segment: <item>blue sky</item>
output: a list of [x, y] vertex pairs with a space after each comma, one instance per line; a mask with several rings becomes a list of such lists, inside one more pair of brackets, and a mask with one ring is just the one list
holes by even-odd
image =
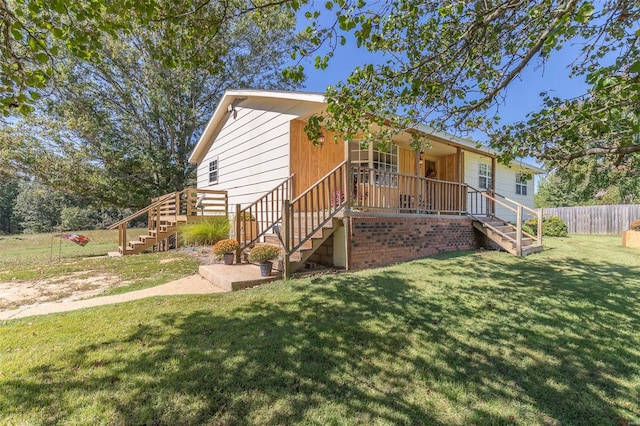
[[[562, 50], [553, 52], [550, 60], [543, 66], [539, 66], [539, 61], [535, 60], [524, 70], [520, 77], [507, 88], [505, 104], [500, 107], [499, 114], [502, 124], [507, 124], [526, 119], [528, 113], [539, 110], [542, 105], [542, 99], [539, 92], [547, 91], [553, 96], [564, 98], [570, 98], [584, 93], [587, 87], [582, 76], [570, 79], [568, 67], [575, 58], [579, 48], [568, 45]], [[352, 41], [348, 41], [347, 45], [338, 47], [326, 70], [316, 70], [311, 63], [304, 64], [307, 76], [305, 90], [316, 92], [324, 92], [327, 86], [346, 79], [355, 66], [379, 60], [380, 56], [373, 56], [363, 49], [358, 49]], [[472, 136], [472, 138], [483, 140], [482, 134]], [[301, 19], [300, 25], [307, 23]]]

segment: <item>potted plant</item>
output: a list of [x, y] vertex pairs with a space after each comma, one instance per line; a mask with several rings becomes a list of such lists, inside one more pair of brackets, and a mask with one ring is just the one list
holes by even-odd
[[260, 265], [261, 276], [266, 277], [271, 276], [272, 265], [271, 261], [275, 259], [279, 256], [280, 252], [279, 248], [273, 245], [267, 244], [259, 245], [252, 248], [249, 254], [249, 261], [253, 263], [259, 263]]
[[630, 225], [629, 230], [623, 231], [623, 247], [632, 248], [640, 248], [640, 219], [635, 219]]
[[239, 243], [234, 239], [224, 239], [219, 241], [213, 246], [213, 250], [214, 256], [218, 259], [223, 259], [225, 264], [229, 265], [233, 264], [233, 260], [235, 255], [235, 252], [240, 249]]

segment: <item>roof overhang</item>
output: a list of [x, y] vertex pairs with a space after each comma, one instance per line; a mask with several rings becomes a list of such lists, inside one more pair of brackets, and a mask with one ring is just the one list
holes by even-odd
[[[224, 94], [209, 121], [189, 158], [189, 163], [200, 163], [209, 149], [215, 137], [220, 130], [227, 116], [244, 100], [260, 98], [314, 103], [319, 105], [326, 104], [326, 99], [322, 93], [311, 92], [274, 91], [264, 90], [228, 90]], [[496, 157], [496, 152], [490, 148], [467, 138], [462, 138], [447, 132], [439, 131], [427, 125], [418, 124], [405, 132], [418, 132], [427, 137], [432, 136], [435, 142], [442, 143], [455, 147], [459, 147], [464, 150], [491, 157]], [[534, 174], [546, 173], [544, 169], [524, 162], [520, 160], [511, 163]]]
[[297, 101], [321, 104], [326, 104], [325, 96], [319, 93], [307, 92], [273, 91], [261, 90], [228, 90], [223, 95], [212, 116], [195, 146], [188, 160], [191, 163], [200, 163], [209, 149], [215, 137], [220, 130], [227, 116], [244, 100], [260, 98], [267, 99], [280, 99], [290, 101]]

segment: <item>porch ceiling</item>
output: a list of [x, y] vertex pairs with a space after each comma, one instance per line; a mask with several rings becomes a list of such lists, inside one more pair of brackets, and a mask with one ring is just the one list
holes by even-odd
[[[425, 149], [424, 154], [435, 157], [445, 156], [455, 154], [457, 151], [456, 147], [446, 143], [440, 142], [435, 137], [431, 137], [430, 140], [431, 147]], [[411, 136], [407, 133], [403, 133], [396, 136], [394, 140], [402, 146], [409, 147], [411, 140]]]

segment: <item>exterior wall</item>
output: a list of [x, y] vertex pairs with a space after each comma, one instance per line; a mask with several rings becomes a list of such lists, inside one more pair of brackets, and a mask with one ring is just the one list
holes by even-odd
[[290, 122], [291, 134], [291, 142], [290, 146], [291, 162], [291, 173], [295, 174], [294, 181], [294, 197], [302, 193], [314, 184], [321, 178], [345, 160], [345, 150], [344, 143], [341, 139], [337, 144], [334, 141], [332, 133], [325, 135], [325, 142], [323, 147], [315, 146], [307, 139], [304, 129], [306, 122], [299, 120], [294, 120]]
[[[240, 204], [244, 207], [254, 201], [263, 194], [269, 191], [290, 175], [290, 121], [311, 111], [314, 106], [302, 102], [292, 101], [284, 102], [280, 99], [258, 98], [249, 98], [235, 107], [235, 112], [227, 113], [226, 119], [221, 125], [210, 148], [197, 167], [197, 188], [228, 190], [229, 205]], [[219, 161], [218, 180], [217, 184], [209, 184], [209, 162], [217, 156]]]
[[387, 265], [412, 260], [447, 251], [468, 250], [480, 248], [485, 244], [481, 234], [473, 228], [471, 219], [452, 216], [430, 217], [355, 217], [350, 217], [349, 269], [362, 269]]
[[398, 154], [399, 154], [399, 173], [407, 175], [415, 175], [416, 170], [416, 156], [413, 150], [400, 146]]
[[[527, 196], [516, 195], [516, 174], [526, 171], [515, 165], [510, 168], [497, 162], [495, 174], [495, 191], [503, 196], [526, 206], [532, 209], [534, 208], [534, 183], [533, 179], [527, 180]], [[479, 189], [479, 182], [478, 175], [479, 163], [483, 162], [491, 165], [491, 158], [472, 153], [465, 152], [464, 171], [465, 182], [472, 187]], [[498, 204], [496, 207], [496, 216], [504, 220], [514, 222], [517, 214]], [[527, 219], [530, 214], [525, 209], [523, 219]]]

